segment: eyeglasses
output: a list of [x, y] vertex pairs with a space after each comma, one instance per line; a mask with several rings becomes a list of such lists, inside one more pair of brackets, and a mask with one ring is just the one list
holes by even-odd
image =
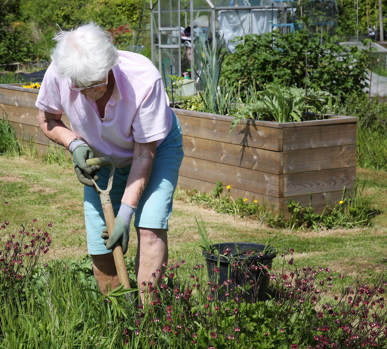
[[89, 86], [83, 87], [78, 87], [72, 84], [71, 83], [70, 89], [74, 91], [80, 92], [85, 90], [94, 88], [102, 86], [106, 86], [108, 83], [108, 74], [107, 72], [105, 81], [101, 83], [97, 83]]

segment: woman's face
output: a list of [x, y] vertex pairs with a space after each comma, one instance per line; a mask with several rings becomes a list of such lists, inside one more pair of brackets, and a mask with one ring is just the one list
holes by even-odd
[[96, 101], [100, 99], [106, 93], [107, 89], [107, 85], [100, 85], [102, 86], [95, 87], [91, 87], [87, 89], [82, 90], [81, 92], [84, 96], [90, 100]]
[[90, 100], [92, 100], [96, 101], [102, 97], [106, 92], [108, 88], [109, 78], [110, 73], [107, 73], [106, 78], [102, 81], [97, 82], [88, 87], [81, 87], [81, 88], [73, 86], [71, 87], [72, 89], [81, 93], [87, 98]]

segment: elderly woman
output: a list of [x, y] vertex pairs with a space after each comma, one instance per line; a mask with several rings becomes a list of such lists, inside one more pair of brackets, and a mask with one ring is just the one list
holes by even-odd
[[[136, 270], [138, 286], [143, 289], [148, 282], [157, 283], [163, 264], [167, 262], [168, 254], [167, 236], [168, 222], [171, 213], [173, 195], [177, 182], [179, 168], [183, 157], [181, 129], [178, 120], [170, 107], [159, 72], [147, 58], [139, 54], [118, 50], [113, 46], [110, 35], [91, 22], [70, 31], [62, 31], [55, 38], [57, 44], [51, 55], [52, 61], [45, 74], [36, 103], [40, 127], [46, 136], [55, 142], [64, 146], [72, 153], [76, 175], [84, 187], [84, 211], [88, 250], [92, 257], [94, 274], [99, 287], [104, 294], [119, 285], [111, 249], [119, 242], [125, 254], [128, 247], [130, 225], [133, 216], [138, 239]], [[101, 203], [98, 194], [92, 185], [91, 178], [98, 172], [98, 184], [104, 187], [109, 175], [109, 169], [86, 165], [86, 160], [98, 156], [109, 156], [117, 167], [110, 196], [116, 216], [112, 236], [106, 241], [103, 233], [106, 229]], [[61, 120], [63, 112], [69, 117], [71, 129], [67, 128]]]

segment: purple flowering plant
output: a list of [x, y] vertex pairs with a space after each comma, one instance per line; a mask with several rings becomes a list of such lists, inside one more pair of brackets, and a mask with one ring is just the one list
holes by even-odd
[[[246, 301], [244, 295], [245, 289], [236, 286], [229, 288], [233, 280], [228, 280], [222, 284], [206, 280], [204, 276], [205, 266], [201, 264], [195, 265], [188, 279], [179, 274], [184, 262], [167, 266], [158, 288], [148, 284], [148, 290], [151, 300], [149, 304], [139, 305], [132, 318], [125, 318], [123, 335], [126, 343], [156, 343], [161, 347], [223, 348], [248, 348], [255, 347], [276, 348], [280, 347], [297, 348], [384, 348], [386, 344], [386, 314], [384, 306], [384, 291], [385, 283], [382, 279], [376, 286], [359, 285], [347, 286], [341, 291], [335, 291], [333, 284], [339, 277], [328, 268], [296, 267], [292, 250], [287, 256], [283, 255], [283, 267], [278, 271], [270, 271], [270, 284], [266, 299], [255, 301]], [[217, 297], [217, 292], [222, 292], [222, 297]]]
[[[33, 277], [38, 265], [39, 258], [48, 252], [51, 242], [51, 238], [48, 232], [38, 227], [37, 219], [33, 219], [31, 223], [19, 227], [15, 229], [7, 220], [0, 221], [0, 293], [6, 293], [9, 291], [20, 291], [29, 280]], [[53, 225], [49, 222], [48, 228]]]

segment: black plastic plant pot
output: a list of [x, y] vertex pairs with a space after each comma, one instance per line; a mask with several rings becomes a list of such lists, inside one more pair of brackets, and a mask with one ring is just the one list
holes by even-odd
[[217, 294], [219, 300], [225, 301], [236, 296], [250, 302], [254, 302], [258, 300], [262, 300], [266, 298], [267, 288], [269, 281], [269, 275], [268, 270], [271, 268], [273, 259], [276, 255], [275, 251], [271, 250], [269, 252], [265, 251], [265, 245], [252, 243], [235, 242], [233, 243], [228, 243], [212, 244], [210, 250], [203, 250], [203, 255], [206, 259], [209, 281], [218, 285]]

